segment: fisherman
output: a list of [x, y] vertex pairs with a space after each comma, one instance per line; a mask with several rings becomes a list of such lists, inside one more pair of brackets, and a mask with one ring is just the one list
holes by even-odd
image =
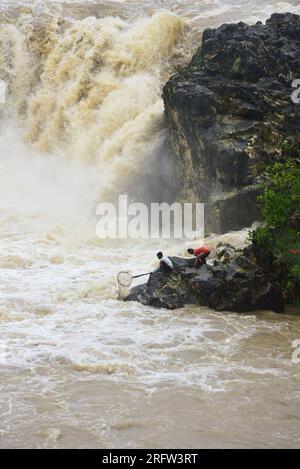
[[192, 248], [188, 249], [188, 253], [195, 256], [196, 257], [195, 261], [194, 266], [198, 270], [201, 266], [206, 265], [207, 259], [211, 252], [204, 244], [202, 247], [198, 248]]
[[165, 274], [169, 274], [173, 272], [174, 271], [174, 267], [173, 263], [169, 257], [165, 256], [164, 256], [162, 252], [158, 252], [157, 255], [158, 258], [160, 262], [159, 267], [153, 272], [161, 272]]

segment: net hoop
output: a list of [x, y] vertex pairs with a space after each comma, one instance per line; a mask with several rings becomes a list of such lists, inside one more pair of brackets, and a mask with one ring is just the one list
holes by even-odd
[[120, 272], [117, 277], [118, 284], [125, 288], [129, 288], [131, 286], [133, 278], [131, 274], [128, 272]]

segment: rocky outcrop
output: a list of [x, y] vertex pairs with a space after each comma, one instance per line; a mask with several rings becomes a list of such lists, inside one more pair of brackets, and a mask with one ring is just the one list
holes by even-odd
[[160, 308], [177, 309], [189, 304], [194, 304], [211, 308], [217, 311], [232, 311], [240, 313], [257, 310], [272, 310], [279, 313], [284, 312], [284, 300], [281, 287], [276, 277], [269, 273], [267, 269], [259, 265], [256, 261], [256, 253], [251, 249], [246, 249], [242, 252], [235, 251], [232, 246], [219, 245], [218, 255], [224, 260], [214, 260], [213, 265], [202, 266], [198, 271], [193, 267], [194, 259], [171, 258], [176, 271], [170, 275], [155, 272], [151, 275], [147, 284], [140, 285], [132, 289], [125, 301], [137, 301], [145, 305], [149, 305]]
[[217, 258], [225, 264], [226, 264], [237, 258], [241, 252], [236, 249], [235, 248], [235, 247], [230, 244], [224, 242], [220, 242], [217, 246], [216, 253]]
[[208, 225], [211, 231], [223, 232], [248, 226], [260, 216], [256, 201], [259, 190], [260, 177], [267, 165], [285, 157], [286, 150], [292, 157], [293, 149], [300, 146], [300, 105], [293, 103], [291, 96], [293, 91], [292, 84], [294, 79], [300, 78], [300, 16], [291, 14], [274, 14], [265, 24], [259, 23], [251, 27], [244, 23], [224, 25], [217, 29], [209, 29], [204, 32], [202, 45], [194, 56], [189, 66], [176, 74], [164, 87], [165, 116], [169, 134], [169, 144], [177, 160], [179, 199], [207, 202]]

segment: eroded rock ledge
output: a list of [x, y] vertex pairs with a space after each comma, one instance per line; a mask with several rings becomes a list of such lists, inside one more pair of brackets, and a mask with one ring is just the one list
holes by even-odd
[[182, 200], [207, 202], [207, 231], [224, 232], [248, 226], [260, 216], [256, 202], [260, 177], [267, 164], [293, 155], [293, 149], [300, 146], [300, 106], [291, 101], [293, 79], [300, 79], [300, 16], [291, 14], [274, 14], [265, 24], [259, 23], [251, 27], [244, 23], [224, 25], [217, 29], [209, 29], [204, 32], [202, 45], [195, 54], [189, 66], [175, 75], [164, 87], [165, 118], [169, 132], [169, 144], [177, 160], [178, 182], [178, 198]]
[[284, 299], [277, 272], [272, 275], [268, 269], [272, 261], [257, 253], [253, 245], [240, 252], [229, 245], [219, 245], [217, 252], [217, 257], [211, 266], [204, 266], [197, 270], [193, 268], [194, 260], [171, 257], [176, 271], [171, 275], [165, 275], [161, 273], [153, 273], [150, 277], [148, 283], [133, 288], [125, 301], [137, 301], [143, 304], [159, 308], [176, 309], [192, 304], [209, 307], [217, 311], [247, 312], [257, 310], [272, 310], [278, 313], [284, 312]]

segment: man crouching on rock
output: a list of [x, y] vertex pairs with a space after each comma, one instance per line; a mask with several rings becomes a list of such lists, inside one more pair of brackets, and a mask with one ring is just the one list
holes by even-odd
[[206, 265], [207, 259], [211, 252], [207, 247], [203, 245], [202, 247], [193, 249], [193, 248], [188, 249], [188, 253], [192, 255], [196, 256], [194, 267], [198, 270], [201, 266]]
[[173, 272], [174, 270], [174, 266], [171, 260], [166, 256], [164, 256], [162, 252], [158, 252], [157, 255], [158, 258], [160, 262], [159, 267], [153, 272], [161, 272], [165, 274], [169, 274]]

